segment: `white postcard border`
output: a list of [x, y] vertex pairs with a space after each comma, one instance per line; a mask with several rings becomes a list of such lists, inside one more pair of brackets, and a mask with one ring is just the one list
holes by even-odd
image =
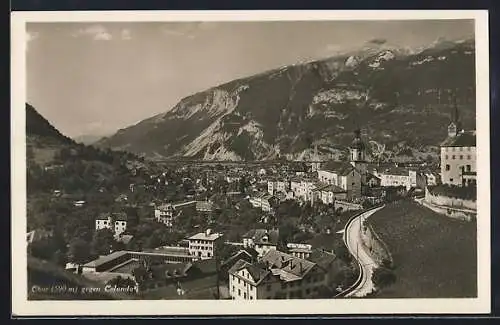
[[[405, 313], [426, 314], [458, 313], [490, 313], [490, 285], [491, 281], [490, 266], [490, 206], [489, 139], [489, 67], [488, 14], [486, 10], [435, 10], [345, 11], [317, 11], [130, 11], [92, 12], [88, 11], [60, 12], [12, 12], [11, 17], [11, 83], [12, 87], [11, 122], [11, 151], [12, 227], [12, 313], [17, 316], [72, 315], [111, 315], [116, 316], [139, 315], [243, 315], [316, 314], [397, 314]], [[144, 300], [122, 301], [27, 301], [26, 213], [26, 162], [25, 123], [26, 77], [25, 57], [26, 51], [26, 36], [25, 23], [30, 22], [90, 22], [237, 21], [360, 20], [407, 20], [412, 19], [475, 19], [476, 61], [477, 149], [478, 211], [478, 298], [462, 299], [370, 299], [274, 300], [243, 302], [230, 301]]]

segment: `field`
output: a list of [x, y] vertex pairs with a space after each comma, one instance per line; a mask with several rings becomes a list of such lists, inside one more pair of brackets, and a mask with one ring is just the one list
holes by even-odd
[[369, 220], [375, 230], [388, 246], [394, 260], [396, 279], [396, 283], [381, 290], [375, 297], [392, 298], [444, 298], [477, 297], [477, 236], [476, 221], [468, 222], [451, 219], [436, 213], [411, 201], [400, 201], [387, 206], [373, 215]]

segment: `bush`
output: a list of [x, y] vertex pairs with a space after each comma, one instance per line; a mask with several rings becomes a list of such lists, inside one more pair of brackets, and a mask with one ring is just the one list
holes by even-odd
[[372, 279], [372, 280], [375, 285], [378, 289], [386, 287], [391, 285], [396, 282], [396, 276], [393, 272], [393, 271], [385, 267], [380, 267], [376, 269], [375, 270], [373, 274]]

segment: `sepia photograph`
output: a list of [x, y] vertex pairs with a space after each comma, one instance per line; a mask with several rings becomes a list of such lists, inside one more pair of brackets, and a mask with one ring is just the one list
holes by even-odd
[[490, 312], [489, 111], [487, 11], [361, 11], [353, 13], [336, 11], [196, 12], [73, 12], [31, 12], [13, 14], [12, 178], [13, 307], [20, 315], [247, 314], [276, 314], [437, 313]]

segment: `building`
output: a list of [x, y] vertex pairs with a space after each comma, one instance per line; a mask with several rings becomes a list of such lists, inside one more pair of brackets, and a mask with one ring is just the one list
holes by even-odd
[[343, 162], [329, 161], [318, 171], [318, 178], [320, 182], [337, 186], [346, 192], [346, 197], [349, 198], [361, 197], [362, 176], [359, 170], [349, 162]]
[[268, 193], [271, 195], [275, 195], [278, 193], [285, 193], [287, 192], [289, 183], [287, 181], [274, 179], [272, 180], [268, 180]]
[[454, 135], [449, 134], [447, 139], [441, 144], [441, 180], [443, 184], [461, 186], [476, 185], [476, 136], [475, 131], [461, 131]]
[[270, 212], [272, 209], [271, 205], [271, 201], [273, 196], [268, 193], [260, 193], [256, 195], [249, 198], [249, 202], [253, 207], [258, 208], [265, 212]]
[[440, 160], [441, 162], [441, 183], [446, 184], [460, 186], [476, 186], [476, 134], [475, 130], [471, 131], [464, 131], [462, 128], [457, 105], [455, 104], [451, 122], [448, 127], [448, 133], [447, 137], [441, 144]]
[[155, 219], [159, 222], [164, 224], [168, 227], [172, 227], [173, 223], [179, 212], [186, 209], [190, 209], [194, 210], [197, 204], [197, 201], [186, 201], [188, 202], [172, 203], [167, 203], [155, 207], [154, 215], [155, 213]]
[[221, 241], [223, 235], [219, 233], [212, 233], [210, 229], [208, 229], [204, 232], [198, 233], [188, 238], [189, 246], [189, 251], [191, 256], [196, 259], [212, 259], [216, 251], [216, 247], [217, 243]]
[[116, 236], [118, 236], [127, 230], [127, 214], [123, 212], [119, 213], [104, 213], [98, 216], [95, 221], [95, 229], [98, 230], [104, 229], [106, 228], [112, 230]]
[[385, 187], [395, 187], [404, 186], [408, 190], [412, 187], [417, 187], [417, 175], [416, 171], [410, 170], [406, 168], [400, 167], [390, 167], [377, 171], [376, 177], [380, 178], [380, 186]]
[[303, 259], [308, 259], [310, 256], [312, 252], [312, 245], [308, 244], [292, 243], [288, 243], [287, 246], [289, 252], [292, 256], [297, 257]]
[[272, 250], [265, 254], [257, 263], [250, 263], [240, 259], [229, 271], [229, 293], [232, 299], [237, 300], [276, 299], [311, 298], [316, 296], [321, 288], [325, 286], [327, 282], [327, 278], [325, 270], [318, 266], [316, 263], [303, 259], [276, 250]]
[[279, 238], [279, 233], [278, 229], [269, 231], [265, 229], [252, 229], [246, 233], [242, 236], [243, 246], [245, 248], [251, 248], [255, 250], [258, 254], [258, 256], [262, 256], [266, 254], [269, 250], [276, 250]]
[[323, 186], [318, 189], [320, 201], [325, 204], [332, 204], [337, 200], [346, 200], [347, 198], [347, 191], [337, 186], [332, 184], [328, 184]]
[[125, 251], [117, 251], [108, 255], [102, 256], [94, 260], [83, 265], [82, 272], [87, 273], [105, 272], [117, 266], [127, 262], [131, 259], [129, 252]]

